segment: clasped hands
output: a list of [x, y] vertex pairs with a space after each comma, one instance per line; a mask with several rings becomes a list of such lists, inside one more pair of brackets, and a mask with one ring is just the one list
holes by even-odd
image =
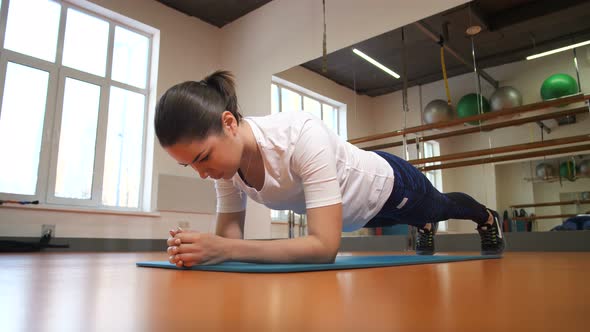
[[169, 231], [171, 237], [167, 240], [168, 247], [167, 252], [169, 256], [169, 262], [179, 267], [190, 267], [194, 265], [209, 265], [223, 262], [231, 258], [229, 245], [227, 239], [213, 234], [178, 229]]

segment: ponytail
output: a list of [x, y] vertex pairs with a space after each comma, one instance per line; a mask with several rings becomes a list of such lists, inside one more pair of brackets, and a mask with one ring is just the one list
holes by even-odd
[[218, 70], [208, 76], [202, 81], [205, 85], [214, 89], [224, 98], [226, 106], [224, 108], [232, 113], [239, 123], [242, 117], [238, 110], [237, 98], [235, 90], [235, 83], [234, 76], [228, 71], [224, 71]]

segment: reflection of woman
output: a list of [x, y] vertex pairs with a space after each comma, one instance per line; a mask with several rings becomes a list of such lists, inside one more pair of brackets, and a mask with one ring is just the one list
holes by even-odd
[[555, 227], [551, 230], [590, 230], [590, 211], [588, 211], [584, 214], [580, 214], [573, 217], [566, 219], [562, 224]]
[[[262, 117], [243, 118], [238, 111], [233, 79], [229, 72], [218, 71], [199, 82], [186, 82], [173, 86], [160, 99], [156, 109], [155, 124], [156, 135], [164, 149], [183, 166], [190, 166], [204, 178], [214, 178], [217, 194], [217, 235], [172, 231], [168, 250], [171, 262], [187, 266], [199, 263], [215, 263], [230, 259], [242, 261], [269, 262], [332, 262], [340, 245], [341, 230], [350, 231], [364, 227], [373, 227], [403, 223], [419, 227], [417, 252], [421, 254], [432, 254], [434, 250], [432, 223], [453, 218], [475, 220], [482, 240], [482, 254], [501, 254], [504, 247], [497, 214], [463, 193], [440, 194], [430, 183], [425, 176], [407, 162], [389, 153], [364, 151], [344, 141], [324, 125], [322, 121], [305, 112], [283, 113]], [[289, 210], [307, 214], [309, 236], [293, 239], [269, 241], [243, 241], [246, 196], [272, 209]]]

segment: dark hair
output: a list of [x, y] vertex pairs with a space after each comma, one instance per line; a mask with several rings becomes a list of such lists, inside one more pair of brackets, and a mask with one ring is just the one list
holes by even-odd
[[188, 141], [196, 139], [203, 139], [212, 134], [218, 134], [222, 131], [221, 114], [226, 110], [232, 113], [239, 123], [242, 117], [238, 110], [234, 79], [233, 75], [228, 71], [217, 71], [200, 81], [189, 81], [178, 84], [168, 89], [160, 98], [157, 104], [154, 122], [156, 135], [161, 145], [165, 147], [173, 145], [181, 141]]

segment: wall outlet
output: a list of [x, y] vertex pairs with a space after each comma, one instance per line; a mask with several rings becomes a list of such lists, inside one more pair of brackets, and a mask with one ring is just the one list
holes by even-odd
[[190, 223], [187, 221], [179, 221], [178, 224], [179, 227], [184, 229], [188, 229], [190, 227]]
[[43, 224], [42, 227], [41, 236], [46, 235], [44, 234], [50, 233], [51, 237], [55, 237], [55, 230], [56, 226], [52, 224]]

